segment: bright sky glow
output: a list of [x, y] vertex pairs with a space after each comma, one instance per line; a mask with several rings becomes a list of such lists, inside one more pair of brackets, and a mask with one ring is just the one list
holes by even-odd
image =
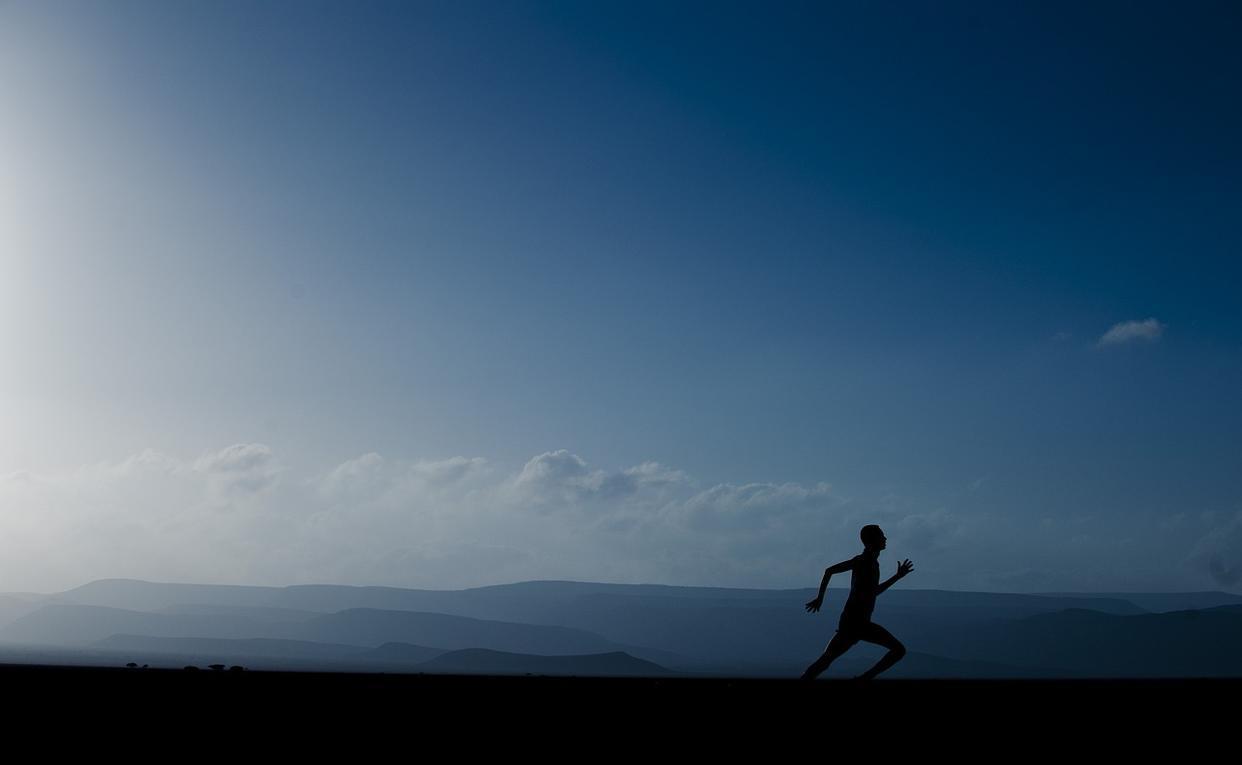
[[449, 587], [536, 578], [810, 587], [823, 564], [853, 554], [862, 523], [884, 524], [894, 556], [919, 558], [919, 586], [1001, 590], [1233, 589], [1242, 559], [1242, 318], [1237, 299], [1242, 143], [1240, 13], [1229, 4], [1138, 11], [1125, 4], [1069, 9], [1041, 4], [845, 5], [498, 3], [124, 2], [0, 3], [0, 591], [61, 589], [104, 576], [265, 584], [319, 581]]

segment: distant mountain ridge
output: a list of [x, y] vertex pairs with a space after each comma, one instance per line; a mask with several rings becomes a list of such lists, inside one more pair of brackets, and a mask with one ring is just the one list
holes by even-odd
[[390, 642], [428, 644], [446, 650], [473, 647], [554, 654], [585, 653], [614, 650], [620, 647], [601, 636], [571, 628], [498, 622], [434, 613], [353, 609], [330, 614], [307, 614], [305, 618], [288, 621], [258, 619], [233, 612], [214, 615], [135, 611], [97, 606], [71, 605], [50, 605], [24, 616], [0, 630], [0, 639], [15, 643], [71, 646], [90, 644], [120, 634], [167, 638], [210, 638], [223, 639], [268, 638], [375, 647]]
[[[447, 591], [325, 585], [259, 587], [153, 583], [133, 580], [101, 580], [53, 596], [0, 599], [0, 642], [88, 651], [119, 635], [163, 640], [163, 648], [175, 647], [177, 640], [287, 641], [288, 659], [329, 657], [335, 649], [310, 645], [357, 647], [402, 668], [464, 649], [525, 656], [624, 654], [681, 673], [793, 675], [818, 655], [832, 634], [847, 589], [831, 586], [822, 613], [806, 614], [803, 604], [815, 594], [812, 589], [770, 590], [542, 581]], [[1200, 650], [1234, 634], [1231, 607], [1242, 598], [1228, 593], [1010, 594], [892, 588], [879, 599], [875, 618], [906, 643], [911, 655], [892, 674], [947, 673], [973, 677], [1004, 676], [1242, 674], [1228, 651]], [[877, 648], [861, 645], [844, 658], [842, 666], [874, 660]], [[1176, 606], [1188, 603], [1198, 612], [1222, 610], [1196, 622], [1188, 608], [1155, 613], [1143, 606]]]
[[965, 645], [972, 655], [1003, 662], [1018, 660], [1033, 654], [1049, 664], [1065, 668], [1083, 676], [1106, 677], [1187, 677], [1242, 676], [1242, 656], [1237, 649], [1242, 643], [1242, 606], [1230, 605], [1211, 608], [1127, 616], [1118, 616], [1081, 609], [1034, 616], [1018, 622], [997, 623]]
[[431, 672], [498, 675], [507, 674], [577, 675], [603, 677], [637, 676], [651, 677], [671, 674], [669, 670], [654, 663], [641, 660], [621, 651], [602, 654], [557, 656], [532, 656], [480, 649], [465, 649], [446, 653], [419, 666], [420, 670]]
[[[592, 597], [627, 597], [653, 602], [729, 603], [734, 606], [763, 606], [776, 602], [806, 600], [815, 593], [812, 588], [766, 590], [760, 589], [597, 583], [565, 581], [533, 581], [454, 590], [430, 590], [373, 586], [331, 585], [293, 585], [285, 587], [159, 583], [125, 579], [97, 580], [59, 594], [44, 596], [48, 601], [148, 611], [189, 604], [286, 609], [296, 611], [334, 612], [351, 608], [425, 611], [506, 620], [527, 614], [535, 603], [550, 607], [558, 603]], [[1215, 591], [1176, 593], [1002, 593], [896, 588], [883, 596], [890, 606], [931, 606], [948, 609], [1010, 606], [1018, 610], [1044, 611], [1075, 607], [1118, 613], [1185, 610], [1223, 605], [1242, 605], [1242, 595]]]
[[91, 648], [104, 651], [129, 652], [139, 656], [155, 654], [185, 656], [193, 654], [211, 658], [260, 657], [269, 657], [327, 660], [359, 657], [366, 653], [367, 649], [355, 646], [269, 638], [232, 639], [212, 638], [159, 637], [117, 634], [91, 644]]
[[[1233, 594], [1220, 591], [1205, 591], [1201, 592], [1175, 593], [1100, 593], [1097, 597], [1126, 600], [1149, 612], [1164, 612], [1212, 608], [1220, 606], [1242, 605], [1242, 594]], [[1040, 594], [1041, 597], [1068, 597], [1063, 593]]]

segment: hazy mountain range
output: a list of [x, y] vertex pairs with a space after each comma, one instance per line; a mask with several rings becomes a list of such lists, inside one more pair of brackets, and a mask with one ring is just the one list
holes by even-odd
[[[555, 582], [530, 582], [454, 591], [320, 585], [283, 588], [152, 583], [128, 580], [102, 580], [57, 595], [0, 594], [0, 661], [123, 664], [130, 661], [153, 666], [240, 664], [252, 668], [514, 674], [619, 675], [701, 674], [795, 676], [821, 651], [832, 634], [846, 592], [831, 588], [823, 612], [809, 615], [802, 607], [814, 590], [757, 590]], [[1242, 642], [1242, 596], [1219, 592], [1132, 594], [1001, 594], [906, 589], [881, 595], [874, 618], [904, 641], [911, 653], [889, 674], [894, 677], [1240, 676], [1242, 661], [1231, 649]], [[856, 675], [880, 654], [875, 647], [860, 645], [830, 669], [826, 676]]]

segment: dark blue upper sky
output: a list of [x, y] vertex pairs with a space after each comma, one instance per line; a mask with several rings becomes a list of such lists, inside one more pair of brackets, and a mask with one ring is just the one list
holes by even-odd
[[[372, 451], [412, 458], [477, 455], [518, 467], [533, 454], [564, 448], [613, 469], [655, 459], [711, 484], [830, 482], [846, 496], [901, 512], [1007, 519], [1102, 517], [1101, 529], [1189, 514], [1217, 519], [1176, 543], [1187, 547], [1239, 509], [1242, 313], [1238, 307], [1242, 157], [1242, 15], [1236, 3], [694, 3], [127, 2], [14, 4], [0, 11], [12, 40], [26, 41], [29, 67], [9, 73], [25, 95], [27, 155], [93, 169], [94, 183], [49, 192], [47, 205], [115, 205], [90, 257], [69, 244], [27, 269], [32, 313], [49, 329], [8, 389], [90, 425], [73, 458], [93, 461], [149, 447], [189, 453], [235, 441], [264, 441], [293, 461], [318, 464]], [[30, 419], [5, 457], [12, 469], [55, 462], [46, 421]], [[1155, 319], [1118, 343], [1102, 341], [1111, 327]], [[142, 411], [180, 412], [176, 429]], [[131, 233], [162, 220], [159, 242]], [[40, 116], [60, 132], [38, 146]], [[54, 42], [70, 63], [34, 54]], [[122, 341], [140, 327], [141, 350]], [[29, 178], [50, 175], [32, 159]]]

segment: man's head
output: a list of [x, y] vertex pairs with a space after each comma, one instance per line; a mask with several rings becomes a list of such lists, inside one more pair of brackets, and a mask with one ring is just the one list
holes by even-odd
[[870, 550], [880, 551], [886, 548], [886, 537], [878, 525], [871, 524], [863, 527], [860, 532], [860, 538], [866, 548]]

